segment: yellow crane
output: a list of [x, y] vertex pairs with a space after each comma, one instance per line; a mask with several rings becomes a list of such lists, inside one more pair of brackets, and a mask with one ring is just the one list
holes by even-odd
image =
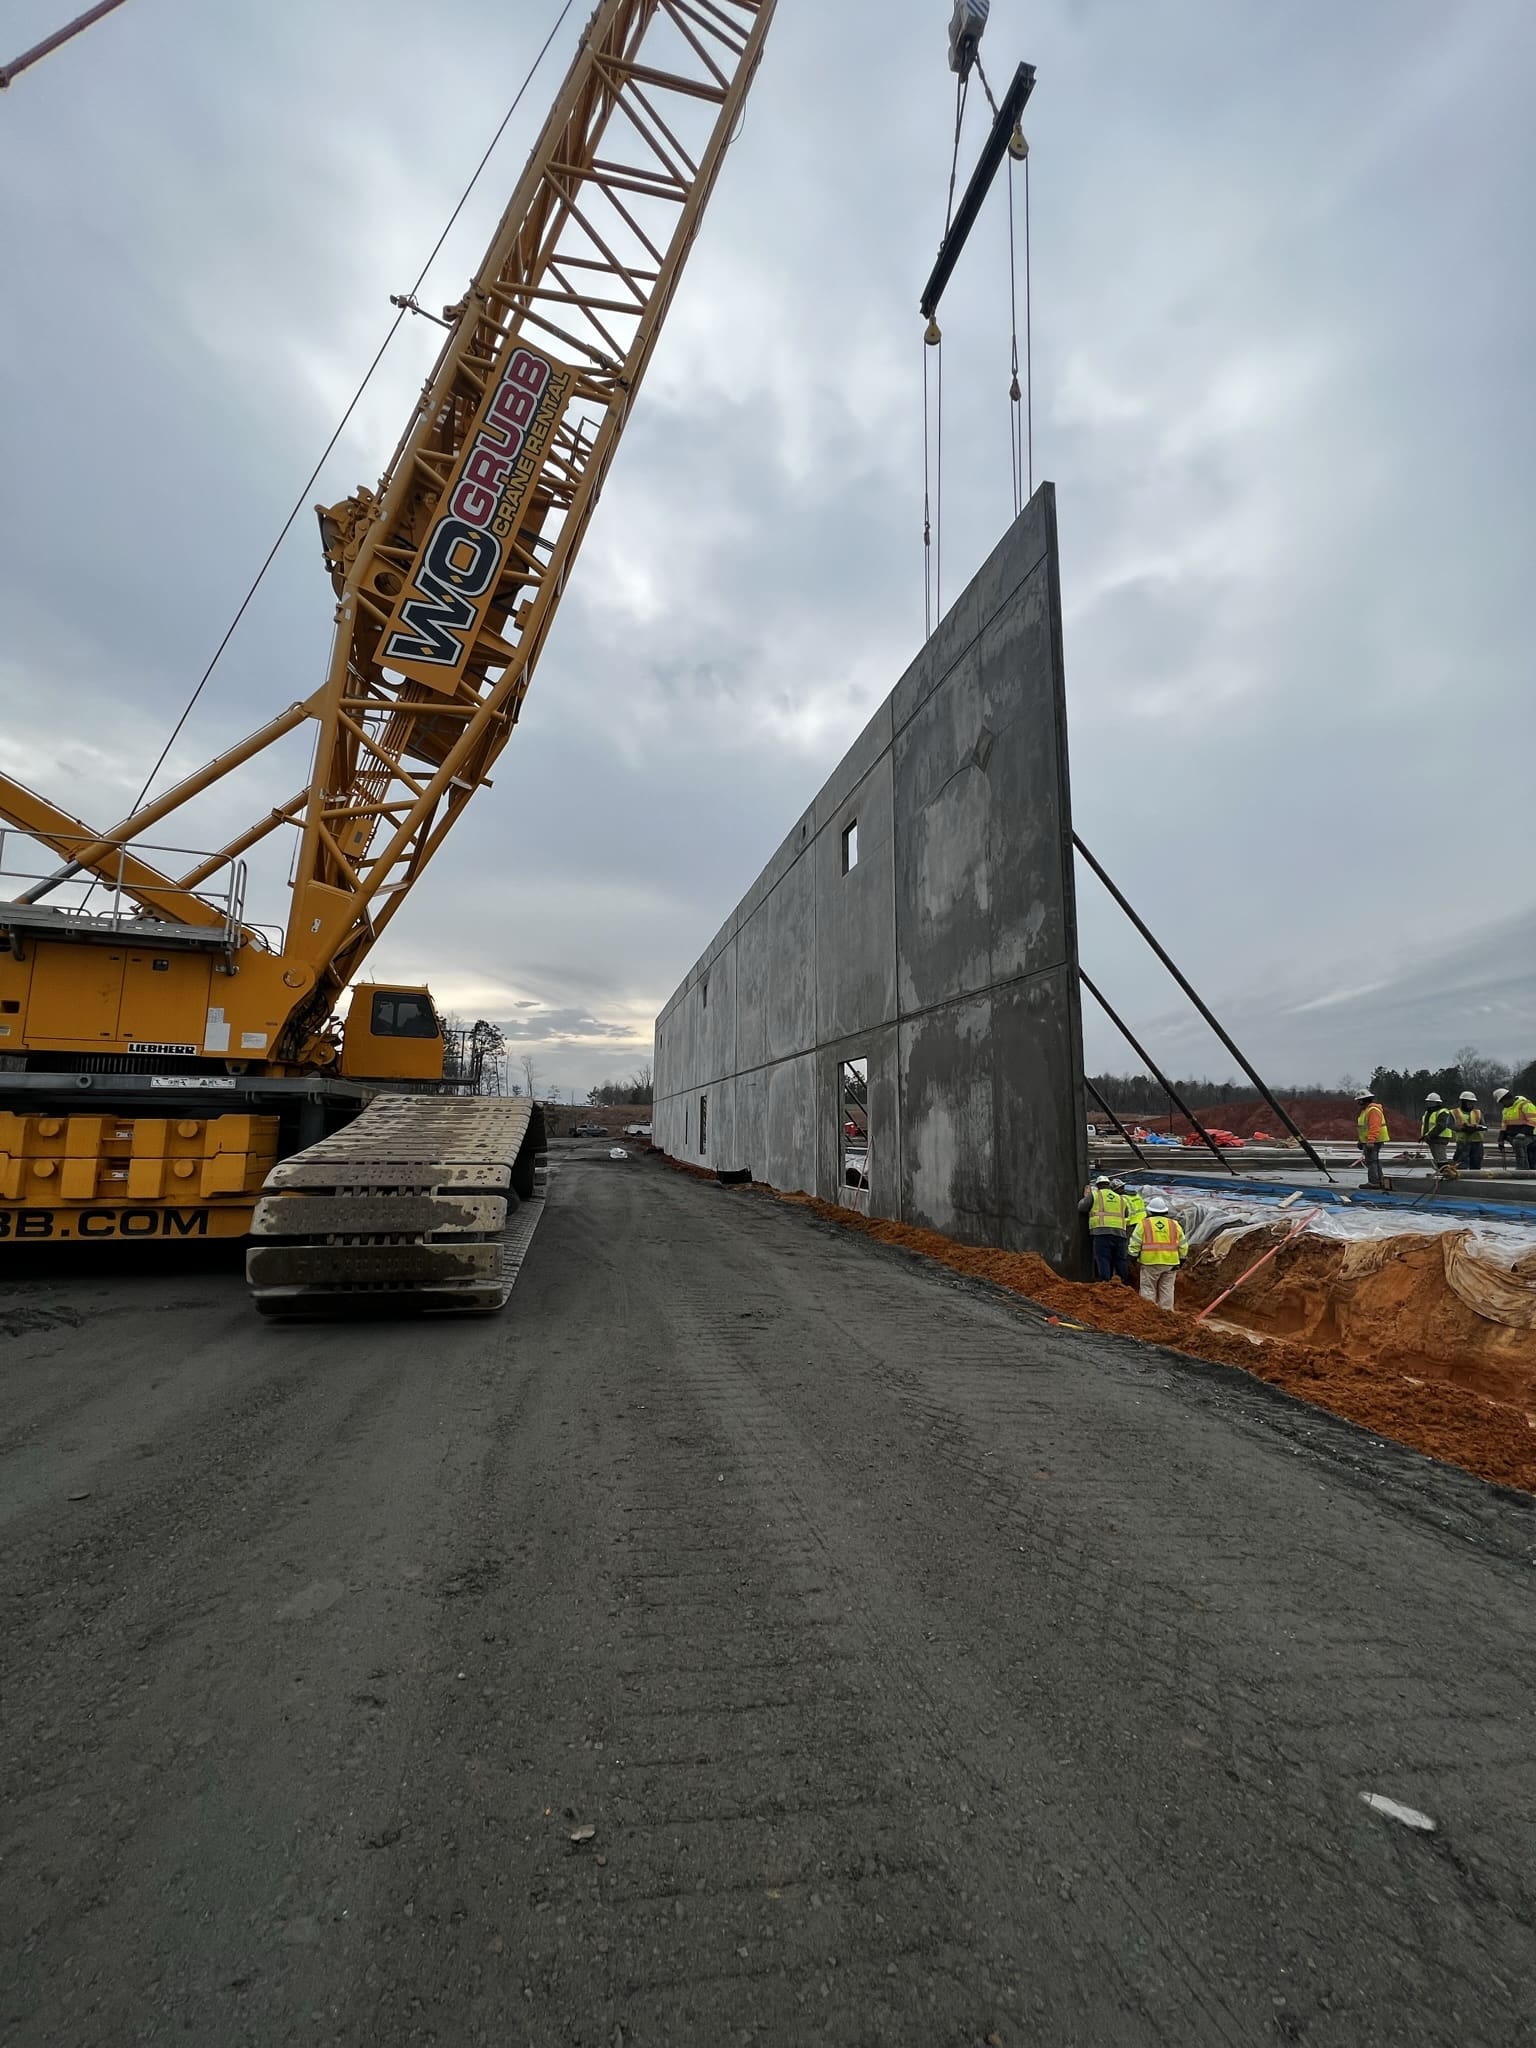
[[[426, 989], [356, 983], [362, 965], [508, 741], [761, 57], [777, 0], [601, 0], [481, 264], [461, 301], [445, 310], [443, 348], [380, 483], [320, 511], [321, 543], [339, 601], [329, 672], [319, 689], [104, 832], [0, 774], [0, 886], [22, 884], [0, 903], [0, 1249], [110, 1237], [256, 1237], [247, 1266], [259, 1305], [278, 1314], [393, 1302], [466, 1308], [499, 1306], [520, 1253], [516, 1206], [537, 1204], [543, 1124], [533, 1103], [493, 1104], [428, 1092], [442, 1077], [441, 1027]], [[301, 728], [314, 727], [309, 783], [216, 849], [170, 856], [177, 812]], [[245, 856], [283, 830], [298, 835], [287, 922], [280, 938], [252, 922], [245, 900]]]

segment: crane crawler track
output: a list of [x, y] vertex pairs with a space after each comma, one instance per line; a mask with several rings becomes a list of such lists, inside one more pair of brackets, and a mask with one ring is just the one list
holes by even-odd
[[528, 1100], [391, 1095], [376, 1098], [351, 1125], [279, 1163], [267, 1177], [253, 1219], [246, 1275], [258, 1310], [272, 1318], [397, 1316], [402, 1313], [493, 1313], [506, 1303], [543, 1210], [546, 1188], [543, 1109]]

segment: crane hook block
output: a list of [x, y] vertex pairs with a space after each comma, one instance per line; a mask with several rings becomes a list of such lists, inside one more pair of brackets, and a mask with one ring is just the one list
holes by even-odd
[[977, 58], [979, 44], [987, 24], [992, 0], [955, 0], [949, 31], [949, 68], [962, 79], [968, 78]]

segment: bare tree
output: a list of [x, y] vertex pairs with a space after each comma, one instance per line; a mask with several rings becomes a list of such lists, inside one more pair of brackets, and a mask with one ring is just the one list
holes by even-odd
[[649, 1102], [652, 1097], [654, 1081], [653, 1066], [651, 1060], [644, 1060], [633, 1075], [631, 1084], [635, 1091], [634, 1101], [642, 1103]]
[[529, 1098], [537, 1098], [538, 1069], [532, 1054], [523, 1054], [521, 1063]]

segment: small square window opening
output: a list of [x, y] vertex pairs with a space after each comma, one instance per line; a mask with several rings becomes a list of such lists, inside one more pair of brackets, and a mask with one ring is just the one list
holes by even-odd
[[858, 863], [858, 824], [855, 818], [844, 829], [842, 835], [842, 872], [846, 874], [852, 871]]

